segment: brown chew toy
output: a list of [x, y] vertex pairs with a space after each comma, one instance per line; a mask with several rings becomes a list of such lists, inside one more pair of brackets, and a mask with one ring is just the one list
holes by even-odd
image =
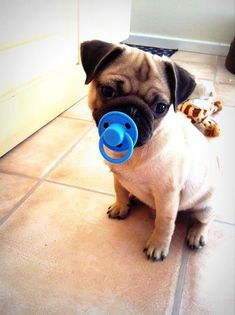
[[197, 81], [197, 85], [193, 92], [189, 97], [189, 99], [182, 103], [178, 106], [178, 110], [185, 114], [191, 121], [194, 124], [201, 130], [199, 126], [203, 126], [204, 134], [209, 137], [216, 137], [220, 135], [220, 129], [217, 123], [211, 116], [215, 113], [222, 110], [223, 106], [222, 102], [215, 99], [215, 93], [214, 88], [212, 83], [207, 81]]

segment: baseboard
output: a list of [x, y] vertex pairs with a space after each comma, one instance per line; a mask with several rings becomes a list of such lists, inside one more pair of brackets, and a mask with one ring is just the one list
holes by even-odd
[[162, 36], [158, 35], [154, 35], [134, 33], [130, 33], [129, 38], [124, 42], [132, 44], [166, 48], [177, 49], [185, 51], [197, 52], [202, 53], [217, 55], [226, 56], [229, 50], [230, 45], [226, 43], [220, 43], [216, 42], [204, 41], [189, 39], [173, 37]]
[[0, 98], [0, 157], [46, 124], [86, 95], [86, 89], [84, 86], [85, 76], [81, 66], [73, 66], [65, 67], [41, 77], [40, 79], [36, 80], [14, 90]]

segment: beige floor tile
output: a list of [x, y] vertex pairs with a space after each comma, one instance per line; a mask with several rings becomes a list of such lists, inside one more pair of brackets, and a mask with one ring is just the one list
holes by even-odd
[[22, 177], [18, 176], [5, 174], [0, 172], [0, 219], [1, 219], [8, 214], [17, 203], [18, 202], [25, 196], [36, 183], [36, 181], [35, 180]]
[[194, 63], [209, 64], [215, 66], [217, 61], [217, 56], [213, 55], [198, 53], [182, 51], [177, 51], [176, 53], [172, 55], [171, 59], [177, 62], [178, 61], [180, 61]]
[[234, 192], [235, 186], [235, 126], [235, 108], [231, 107], [226, 107], [214, 117], [219, 124], [221, 129], [221, 136], [217, 138], [211, 139], [211, 143], [214, 150], [218, 153], [220, 164], [221, 171], [221, 175], [219, 187], [219, 191], [217, 194], [217, 219], [231, 223], [235, 223], [235, 196]]
[[141, 206], [134, 210], [126, 220], [122, 221], [108, 219], [105, 212], [108, 205], [113, 201], [113, 197], [66, 187], [55, 184], [44, 183], [33, 194], [1, 228], [0, 233], [0, 282], [0, 314], [32, 314], [149, 314], [171, 314], [173, 300], [178, 276], [186, 225], [184, 219], [178, 221], [169, 256], [164, 262], [154, 263], [147, 260], [142, 250], [150, 234], [153, 223], [147, 211]]
[[231, 106], [235, 107], [235, 85], [223, 84], [215, 84], [216, 94], [217, 94], [217, 98], [222, 100], [225, 106]]
[[196, 253], [191, 252], [188, 263], [186, 275], [180, 314], [183, 315], [199, 315], [197, 314], [205, 315], [209, 314], [218, 315], [225, 314], [230, 315], [234, 314], [234, 307], [235, 267], [235, 257], [234, 242], [235, 244], [234, 231], [235, 227], [233, 226], [226, 225], [215, 223], [210, 234], [209, 244], [202, 250]]
[[90, 110], [87, 104], [87, 97], [85, 97], [77, 103], [64, 112], [61, 116], [64, 117], [68, 117], [73, 118], [82, 119], [90, 121], [93, 121], [92, 115]]
[[183, 61], [180, 60], [175, 62], [187, 70], [192, 74], [198, 79], [210, 80], [214, 80], [214, 77], [215, 69], [214, 65], [201, 63], [195, 63], [188, 61]]
[[104, 164], [103, 159], [99, 151], [98, 146], [98, 132], [95, 126], [82, 140], [74, 149], [57, 167], [49, 176], [49, 180], [50, 179], [57, 182], [64, 183], [108, 193], [114, 193], [113, 182], [113, 176], [110, 172], [108, 167]]
[[235, 85], [235, 75], [228, 71], [225, 67], [225, 57], [218, 57], [218, 62], [216, 74], [216, 78], [215, 79], [216, 83], [232, 84]]
[[57, 161], [65, 151], [83, 135], [85, 131], [91, 127], [91, 123], [64, 118], [57, 118], [41, 129], [8, 153], [1, 158], [0, 159], [0, 170], [11, 171], [31, 176], [39, 177], [49, 170], [53, 163]]

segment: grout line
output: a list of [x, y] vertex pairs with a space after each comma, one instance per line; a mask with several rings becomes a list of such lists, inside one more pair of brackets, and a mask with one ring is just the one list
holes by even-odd
[[87, 95], [83, 96], [78, 100], [66, 109], [57, 116], [57, 117], [61, 117], [59, 116], [64, 117], [62, 115], [68, 110], [79, 103], [81, 101], [87, 97], [89, 95], [85, 94]]
[[63, 118], [75, 120], [79, 120], [83, 122], [87, 122], [94, 123], [94, 121], [92, 120], [87, 119], [83, 118], [74, 117], [66, 116], [62, 115], [61, 118]]
[[[225, 105], [224, 103], [224, 107], [229, 108], [234, 108], [235, 110], [235, 106], [233, 105]], [[222, 99], [222, 98], [221, 97], [221, 99]]]
[[235, 226], [235, 223], [232, 223], [221, 220], [215, 219], [214, 222], [221, 224], [223, 224], [231, 226]]
[[46, 182], [58, 185], [60, 185], [70, 188], [82, 190], [94, 193], [101, 194], [106, 196], [115, 197], [115, 194], [110, 193], [102, 191], [99, 191], [97, 190], [84, 187], [70, 184], [59, 182], [57, 182], [53, 180], [47, 179], [43, 179], [43, 182]]
[[62, 113], [64, 113], [71, 108], [76, 105], [81, 101], [87, 97], [89, 95], [85, 94], [87, 95], [83, 96], [69, 107], [62, 112], [59, 116], [64, 114]]
[[[185, 280], [185, 279], [189, 257], [190, 252], [186, 244], [186, 241], [184, 241], [183, 247], [183, 251], [181, 261], [178, 277], [177, 283], [175, 291], [174, 300], [173, 304], [172, 311], [171, 315], [179, 315], [180, 311], [182, 298]], [[191, 225], [190, 220], [188, 220], [187, 226], [188, 225], [186, 233], [186, 236]]]
[[39, 186], [45, 181], [47, 176], [56, 168], [59, 163], [65, 159], [65, 158], [74, 148], [94, 127], [93, 126], [89, 128], [88, 129], [66, 152], [65, 150], [65, 152], [51, 167], [41, 178], [33, 178], [29, 176], [18, 174], [14, 172], [8, 172], [12, 174], [12, 175], [16, 175], [25, 177], [37, 180], [37, 182], [29, 191], [24, 197], [20, 199], [7, 215], [3, 217], [0, 221], [0, 226], [4, 224], [12, 214], [14, 214], [19, 207], [24, 203]]
[[[179, 273], [178, 279], [175, 291], [174, 301], [171, 315], [179, 315], [180, 313], [182, 298], [186, 274], [190, 251], [187, 247], [186, 242], [184, 242], [183, 251]], [[214, 220], [214, 222], [231, 226], [235, 226], [235, 224], [218, 220]], [[191, 224], [191, 220], [189, 220], [188, 224], [188, 228], [186, 233], [187, 236], [188, 229], [189, 229]]]
[[36, 177], [28, 175], [22, 173], [18, 173], [13, 171], [9, 171], [1, 170], [0, 168], [0, 173], [6, 174], [7, 175], [11, 175], [25, 178], [34, 180], [39, 181], [40, 179], [40, 177]]
[[68, 154], [72, 152], [75, 147], [83, 140], [85, 136], [91, 132], [94, 127], [95, 126], [90, 126], [87, 131], [77, 140], [63, 153], [53, 164], [49, 169], [42, 177], [42, 179], [46, 179], [48, 176], [58, 165], [60, 163], [66, 158]]
[[82, 97], [74, 103], [63, 112], [60, 114], [62, 114], [72, 107], [74, 106], [87, 97], [88, 96], [86, 93], [86, 95]]
[[231, 87], [235, 87], [235, 85], [233, 81], [231, 82], [225, 81], [227, 82], [223, 81], [217, 81], [219, 82], [214, 82], [214, 84], [221, 85], [227, 85]]
[[187, 247], [186, 249], [186, 245], [184, 245], [183, 252], [179, 274], [176, 288], [175, 293], [173, 306], [171, 315], [179, 315], [180, 311], [182, 298], [184, 285], [187, 267], [189, 256], [189, 251]]
[[0, 174], [3, 173], [9, 175], [11, 175], [25, 178], [34, 180], [38, 182], [40, 181], [45, 182], [56, 184], [75, 189], [83, 190], [92, 192], [113, 197], [116, 195], [111, 193], [88, 188], [81, 186], [59, 182], [49, 179], [40, 178], [22, 174], [14, 172], [6, 171], [1, 171], [0, 169]]
[[0, 221], [0, 226], [1, 226], [7, 221], [10, 216], [11, 218], [11, 215], [15, 213], [18, 208], [25, 202], [38, 187], [42, 184], [43, 180], [39, 180], [28, 192], [25, 196], [20, 199], [7, 215], [3, 217]]
[[82, 97], [76, 102], [72, 105], [71, 106], [71, 107], [78, 103], [84, 99], [87, 98], [88, 94], [86, 94], [86, 95]]
[[49, 175], [57, 166], [61, 161], [65, 159], [65, 158], [74, 148], [90, 131], [95, 127], [93, 126], [92, 126], [81, 136], [82, 137], [77, 140], [56, 160], [45, 174], [40, 177], [32, 176], [21, 173], [20, 173], [13, 171], [9, 171], [1, 170], [0, 168], [0, 173], [3, 173], [9, 175], [19, 176], [30, 179], [37, 180], [45, 179], [45, 177]]
[[49, 179], [39, 178], [41, 177], [35, 177], [27, 175], [26, 175], [19, 173], [8, 171], [1, 171], [0, 169], [0, 173], [21, 177], [34, 180], [37, 181], [47, 182], [64, 186], [81, 190], [85, 190], [88, 191], [102, 194], [110, 196], [115, 196], [115, 194], [109, 193], [88, 188], [81, 186], [59, 182]]

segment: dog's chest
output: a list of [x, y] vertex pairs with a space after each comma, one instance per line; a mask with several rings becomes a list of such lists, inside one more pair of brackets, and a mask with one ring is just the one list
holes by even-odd
[[152, 208], [155, 208], [154, 199], [152, 191], [153, 184], [152, 181], [153, 177], [149, 168], [147, 169], [141, 168], [137, 170], [128, 170], [124, 172], [120, 173], [116, 173], [116, 175], [121, 185], [128, 191], [135, 196], [140, 200]]

